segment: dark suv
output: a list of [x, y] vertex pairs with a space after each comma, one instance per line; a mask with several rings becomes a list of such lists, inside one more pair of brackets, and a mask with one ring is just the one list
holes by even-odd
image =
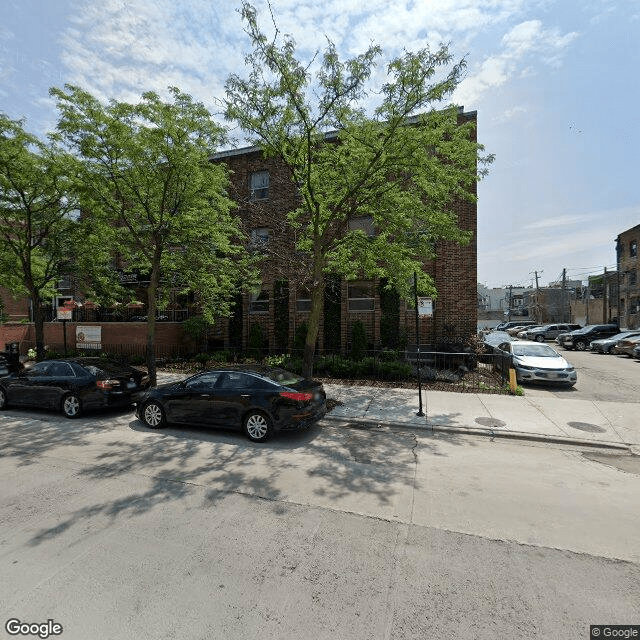
[[611, 324], [602, 324], [598, 325], [589, 325], [575, 331], [559, 336], [557, 340], [562, 347], [569, 350], [575, 349], [581, 351], [585, 351], [593, 340], [604, 338], [615, 335], [620, 331], [617, 325]]

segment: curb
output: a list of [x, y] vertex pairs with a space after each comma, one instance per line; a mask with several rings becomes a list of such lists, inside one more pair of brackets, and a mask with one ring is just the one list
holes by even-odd
[[433, 425], [427, 424], [423, 425], [400, 422], [385, 422], [363, 418], [351, 418], [325, 415], [322, 421], [351, 423], [364, 428], [373, 428], [384, 427], [396, 430], [418, 430], [424, 432], [458, 433], [458, 434], [483, 436], [487, 437], [539, 442], [607, 449], [626, 452], [632, 455], [639, 455], [638, 447], [626, 444], [555, 436], [546, 436], [539, 434], [523, 432], [513, 432], [498, 431], [488, 428], [462, 427], [450, 427], [439, 425]]

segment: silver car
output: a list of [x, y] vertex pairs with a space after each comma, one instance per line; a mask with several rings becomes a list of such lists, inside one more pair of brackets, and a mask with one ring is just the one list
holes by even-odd
[[505, 342], [496, 347], [496, 352], [503, 357], [497, 359], [497, 366], [504, 368], [511, 367], [515, 370], [517, 382], [551, 382], [573, 387], [577, 381], [577, 374], [574, 367], [567, 362], [559, 353], [549, 345], [531, 341], [519, 341]]
[[635, 337], [640, 335], [640, 331], [636, 330], [637, 331], [628, 331], [622, 332], [613, 336], [592, 341], [590, 344], [590, 349], [597, 353], [602, 353], [606, 354], [611, 353], [617, 342], [627, 338]]

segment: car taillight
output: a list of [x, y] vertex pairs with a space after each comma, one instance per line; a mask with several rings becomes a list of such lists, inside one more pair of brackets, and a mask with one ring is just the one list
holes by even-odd
[[311, 393], [284, 392], [281, 392], [279, 396], [289, 399], [300, 402], [305, 402], [309, 401], [313, 399], [313, 394]]
[[106, 390], [110, 390], [114, 388], [119, 386], [120, 384], [118, 380], [112, 380], [106, 379], [108, 380], [97, 380], [96, 385], [99, 389]]

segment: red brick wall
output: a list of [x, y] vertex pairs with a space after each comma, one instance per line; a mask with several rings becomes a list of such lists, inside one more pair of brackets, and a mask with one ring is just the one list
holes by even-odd
[[[102, 351], [119, 351], [122, 346], [133, 346], [136, 353], [143, 354], [146, 343], [146, 323], [111, 322], [107, 323], [101, 323], [53, 322], [44, 324], [44, 335], [45, 345], [52, 349], [61, 351], [64, 344], [63, 327], [66, 323], [67, 349], [76, 349], [76, 326], [102, 326]], [[163, 346], [187, 349], [196, 348], [184, 335], [181, 323], [160, 322], [156, 324], [156, 343], [158, 355], [164, 353]], [[24, 355], [29, 348], [35, 347], [35, 328], [33, 322], [25, 325], [0, 325], [0, 350], [3, 350], [6, 343], [19, 342], [21, 346], [20, 352]]]
[[23, 319], [29, 319], [29, 306], [27, 298], [16, 298], [4, 288], [0, 286], [0, 298], [2, 301], [4, 308], [4, 312], [8, 317], [8, 321], [17, 321]]

